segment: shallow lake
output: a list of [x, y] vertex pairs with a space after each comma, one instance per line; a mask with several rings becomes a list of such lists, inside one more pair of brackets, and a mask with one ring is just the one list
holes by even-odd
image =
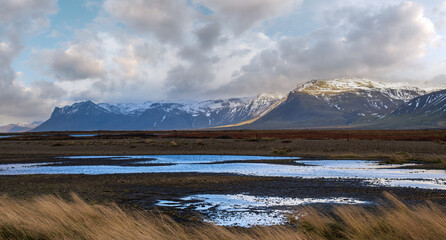
[[[446, 190], [446, 171], [442, 170], [410, 169], [413, 164], [397, 165], [379, 165], [377, 161], [351, 160], [302, 160], [297, 157], [238, 156], [228, 155], [142, 155], [138, 156], [83, 156], [61, 157], [49, 163], [15, 164], [6, 164], [0, 165], [0, 175], [50, 174], [118, 174], [141, 173], [173, 173], [177, 172], [218, 173], [225, 173], [258, 176], [292, 177], [309, 178], [349, 178], [362, 179], [364, 183], [373, 186], [413, 187]], [[300, 165], [273, 164], [273, 160], [291, 160]], [[96, 159], [107, 160], [107, 165], [90, 164]], [[70, 166], [70, 161], [77, 161], [76, 165]], [[270, 161], [267, 163], [258, 163], [259, 160]], [[129, 164], [122, 166], [123, 161]], [[406, 169], [400, 169], [403, 165]], [[251, 163], [248, 161], [258, 161]]]
[[[326, 178], [331, 179], [338, 178], [359, 179], [361, 184], [372, 187], [378, 186], [422, 188], [440, 190], [446, 190], [446, 170], [409, 169], [416, 164], [394, 165], [379, 165], [379, 161], [349, 160], [305, 160], [298, 157], [237, 156], [233, 155], [142, 155], [132, 156], [120, 155], [118, 156], [75, 156], [55, 158], [53, 162], [49, 162], [22, 164], [6, 164], [0, 165], [0, 175], [49, 174], [88, 174], [92, 175], [105, 174], [156, 173], [214, 173], [237, 174], [243, 175], [306, 178]], [[259, 225], [276, 225], [286, 223], [290, 216], [296, 217], [300, 216], [295, 207], [310, 204], [374, 204], [361, 199], [342, 197], [308, 198], [278, 197], [274, 196], [254, 196], [247, 194], [201, 194], [172, 199], [173, 198], [164, 199], [160, 197], [156, 204], [160, 207], [167, 207], [182, 210], [186, 209], [200, 213], [205, 217], [205, 221], [213, 222], [219, 225], [249, 227]]]
[[0, 139], [7, 138], [15, 137], [18, 135], [2, 135], [1, 137], [0, 135]]

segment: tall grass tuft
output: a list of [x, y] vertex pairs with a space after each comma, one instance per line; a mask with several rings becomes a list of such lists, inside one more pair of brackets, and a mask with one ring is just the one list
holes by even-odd
[[105, 206], [88, 204], [72, 193], [72, 201], [69, 202], [53, 196], [38, 197], [30, 201], [12, 199], [5, 197], [0, 198], [0, 239], [257, 239], [261, 238], [270, 239], [300, 239], [295, 230], [282, 227], [243, 229], [229, 229], [211, 224], [189, 225], [180, 224], [165, 215], [144, 212], [134, 213], [126, 213], [116, 205]]
[[7, 197], [0, 198], [0, 239], [273, 239], [422, 239], [446, 239], [446, 211], [442, 206], [429, 202], [425, 204], [409, 207], [390, 194], [386, 194], [386, 198], [392, 203], [392, 207], [381, 207], [371, 210], [358, 206], [338, 206], [328, 213], [312, 207], [305, 207], [300, 210], [300, 216], [296, 221], [284, 226], [245, 228], [226, 228], [207, 223], [199, 224], [180, 224], [165, 215], [145, 212], [125, 212], [116, 205], [95, 205], [87, 203], [72, 193], [72, 200], [68, 201], [52, 196], [39, 197], [29, 201], [12, 199]]
[[318, 211], [314, 208], [309, 207], [303, 209], [305, 216], [300, 218], [298, 223], [304, 233], [306, 238], [311, 239], [406, 239], [446, 239], [446, 211], [445, 207], [428, 201], [424, 204], [420, 204], [412, 207], [407, 206], [393, 195], [388, 193], [384, 193], [387, 200], [390, 200], [391, 206], [384, 205], [372, 210], [357, 206], [341, 206], [335, 207], [332, 213], [328, 214], [323, 211]]

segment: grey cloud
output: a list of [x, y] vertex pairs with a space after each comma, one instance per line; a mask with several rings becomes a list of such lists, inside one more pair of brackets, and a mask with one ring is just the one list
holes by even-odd
[[433, 15], [435, 19], [434, 24], [435, 22], [436, 27], [441, 30], [444, 30], [446, 25], [446, 1], [443, 2], [443, 3], [439, 5], [434, 7], [432, 10]]
[[194, 64], [190, 67], [186, 68], [180, 65], [170, 70], [167, 77], [165, 81], [165, 85], [168, 90], [168, 94], [170, 98], [180, 99], [185, 97], [189, 97], [194, 94], [199, 95], [206, 91], [206, 87], [205, 85], [214, 79], [214, 75], [211, 70], [211, 66], [206, 66]]
[[221, 27], [219, 23], [217, 22], [212, 22], [197, 30], [195, 34], [197, 35], [199, 42], [200, 45], [203, 50], [208, 50], [213, 48], [216, 43], [220, 40]]
[[219, 57], [208, 57], [199, 48], [189, 47], [185, 47], [180, 51], [179, 56], [189, 61], [190, 65], [187, 67], [180, 65], [173, 68], [169, 71], [165, 80], [165, 86], [168, 90], [167, 95], [172, 98], [177, 98], [188, 97], [192, 95], [199, 95], [206, 91], [206, 84], [209, 84], [215, 77], [213, 72], [214, 64], [219, 61]]
[[105, 74], [105, 69], [103, 61], [94, 57], [83, 51], [76, 51], [74, 48], [71, 52], [70, 50], [64, 51], [60, 50], [56, 50], [48, 55], [47, 58], [50, 68], [50, 73], [54, 75], [57, 79], [62, 81], [67, 80], [71, 81], [87, 79], [92, 78], [102, 78]]
[[105, 10], [112, 16], [126, 25], [138, 31], [155, 34], [160, 40], [178, 43], [183, 39], [183, 35], [188, 31], [188, 27], [191, 23], [191, 12], [185, 0], [152, 0], [150, 1], [134, 0], [123, 1], [119, 0], [106, 0], [104, 3]]
[[219, 56], [209, 56], [213, 53], [210, 51], [220, 40], [220, 28], [219, 24], [215, 22], [211, 22], [198, 30], [196, 33], [198, 40], [197, 44], [193, 46], [186, 46], [179, 50], [178, 56], [189, 63], [186, 67], [179, 65], [173, 68], [168, 73], [164, 85], [168, 90], [167, 95], [171, 98], [178, 98], [202, 95], [207, 87], [206, 85], [211, 83], [216, 78], [213, 72], [214, 68], [214, 65], [220, 61]]
[[71, 99], [74, 101], [83, 101], [90, 100], [95, 102], [99, 102], [97, 101], [101, 98], [98, 98], [98, 95], [100, 95], [96, 92], [92, 90], [87, 90], [83, 91], [80, 92], [76, 93], [75, 93], [71, 95]]
[[5, 0], [1, 0], [0, 3], [2, 7], [0, 10], [0, 21], [5, 22], [16, 21], [20, 18], [27, 17], [26, 19], [20, 19], [19, 21], [35, 20], [37, 18], [44, 18], [46, 14], [50, 13], [54, 13], [57, 0], [25, 0], [15, 1]]
[[301, 0], [223, 0], [197, 0], [195, 1], [206, 6], [215, 12], [224, 24], [231, 24], [232, 29], [234, 29], [235, 33], [239, 34], [263, 20], [277, 16], [283, 12], [293, 10], [297, 5], [301, 3]]
[[446, 74], [441, 74], [436, 76], [431, 79], [424, 82], [425, 86], [432, 88], [445, 89], [446, 87]]
[[157, 59], [159, 52], [158, 50], [154, 49], [146, 43], [142, 43], [144, 44], [139, 44], [135, 46], [134, 47], [134, 53], [137, 58], [148, 61], [152, 63], [154, 63], [158, 60]]
[[223, 87], [224, 91], [242, 91], [254, 93], [252, 87], [276, 90], [285, 87], [289, 88], [295, 85], [297, 81], [315, 78], [325, 78], [354, 75], [373, 75], [378, 73], [383, 74], [408, 67], [425, 54], [426, 48], [435, 36], [435, 32], [432, 22], [423, 16], [423, 7], [410, 1], [395, 6], [391, 6], [372, 13], [368, 11], [355, 9], [345, 9], [329, 14], [328, 19], [338, 19], [334, 21], [330, 21], [329, 25], [302, 37], [292, 37], [280, 40], [276, 48], [265, 50], [253, 58], [247, 66], [242, 67], [235, 79], [227, 85]]
[[75, 38], [70, 42], [66, 43], [63, 48], [36, 50], [35, 49], [31, 62], [36, 69], [60, 81], [75, 81], [89, 79], [103, 78], [106, 74], [103, 51], [104, 41], [97, 35], [100, 35], [92, 30], [80, 30], [75, 32]]
[[252, 51], [249, 49], [241, 49], [233, 51], [230, 55], [229, 53], [229, 57], [240, 56], [244, 56], [250, 53]]
[[234, 79], [227, 84], [215, 90], [213, 90], [211, 94], [222, 94], [229, 93], [233, 96], [255, 95], [256, 94], [267, 91], [280, 93], [283, 89], [290, 90], [289, 82], [293, 80], [288, 79], [285, 75], [289, 70], [283, 67], [287, 64], [280, 57], [278, 51], [274, 49], [269, 49], [262, 51], [251, 60], [249, 64], [242, 67], [241, 70], [233, 74]]
[[58, 86], [53, 82], [42, 80], [38, 80], [40, 81], [34, 81], [32, 84], [33, 89], [35, 90], [38, 95], [39, 98], [43, 98], [60, 99], [64, 97], [67, 93], [65, 90]]

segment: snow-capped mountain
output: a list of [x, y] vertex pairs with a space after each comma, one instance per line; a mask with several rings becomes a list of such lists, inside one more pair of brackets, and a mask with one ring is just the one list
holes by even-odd
[[391, 113], [384, 118], [370, 124], [369, 128], [394, 129], [406, 129], [429, 128], [446, 128], [446, 90], [442, 90], [440, 91], [434, 92], [421, 96], [417, 97], [406, 103], [404, 103]]
[[50, 119], [34, 130], [37, 131], [72, 130], [152, 130], [185, 129], [207, 128], [238, 123], [258, 117], [268, 111], [281, 100], [281, 96], [275, 96], [262, 94], [254, 98], [233, 98], [221, 100], [210, 100], [199, 102], [180, 103], [158, 102], [147, 102], [140, 104], [114, 104], [104, 103], [96, 104], [90, 101], [76, 103], [70, 106], [66, 106], [62, 108], [55, 108]]
[[149, 108], [154, 103], [152, 102], [148, 101], [143, 103], [138, 104], [126, 103], [111, 104], [107, 103], [101, 103], [97, 104], [98, 106], [103, 108], [113, 113], [118, 114], [128, 115], [139, 116], [143, 112]]
[[446, 116], [446, 90], [440, 90], [442, 91], [433, 92], [413, 99], [405, 104], [402, 105], [392, 113], [395, 115], [413, 114], [422, 115], [429, 115], [438, 114]]
[[252, 124], [250, 127], [259, 128], [300, 128], [329, 127], [350, 126], [359, 124], [364, 125], [385, 117], [390, 114], [402, 104], [414, 98], [425, 94], [426, 92], [418, 88], [378, 82], [363, 78], [345, 78], [341, 79], [314, 80], [298, 85], [297, 88], [290, 92], [285, 101], [273, 110]]
[[382, 117], [391, 112], [404, 103], [416, 97], [426, 94], [424, 90], [414, 87], [397, 84], [387, 84], [364, 78], [344, 78], [342, 79], [318, 80], [313, 80], [303, 84], [298, 85], [294, 91], [308, 94], [326, 102], [331, 107], [347, 113], [354, 114], [362, 117], [371, 116]]
[[341, 127], [360, 128], [413, 128], [438, 126], [445, 118], [444, 91], [426, 94], [424, 90], [415, 87], [405, 86], [398, 84], [387, 84], [363, 78], [342, 78], [344, 79], [313, 80], [299, 85], [285, 97], [261, 94], [254, 98], [234, 98], [219, 100], [210, 100], [199, 102], [146, 102], [139, 104], [114, 104], [104, 103], [96, 104], [90, 101], [82, 102], [60, 108], [55, 109], [50, 119], [38, 127], [34, 131], [79, 130], [152, 130], [191, 129], [221, 127], [261, 129], [312, 128], [337, 128]]
[[416, 87], [403, 85], [399, 83], [397, 84], [392, 84], [375, 81], [365, 78], [338, 78], [336, 79], [318, 80], [314, 80], [298, 85], [295, 91], [304, 92], [316, 96], [326, 96], [335, 95], [343, 93], [354, 93], [358, 94], [376, 91], [382, 92], [385, 95], [390, 98], [399, 100], [408, 101], [420, 95], [426, 94], [427, 92]]

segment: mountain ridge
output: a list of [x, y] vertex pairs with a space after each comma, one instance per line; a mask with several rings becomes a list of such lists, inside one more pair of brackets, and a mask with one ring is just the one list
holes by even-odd
[[[394, 124], [389, 124], [396, 116], [400, 108], [410, 104], [412, 100], [433, 94], [416, 87], [393, 84], [387, 84], [364, 78], [345, 78], [341, 79], [315, 80], [300, 84], [283, 98], [266, 94], [260, 94], [254, 98], [233, 98], [184, 103], [180, 102], [146, 102], [138, 104], [123, 104], [95, 103], [87, 101], [55, 109], [50, 119], [34, 130], [37, 131], [64, 130], [157, 130], [190, 129], [229, 128], [268, 129], [293, 128], [297, 129], [308, 128], [352, 128], [356, 127], [371, 128], [385, 128], [389, 126], [396, 128], [405, 128]], [[405, 115], [398, 118], [401, 123], [403, 117], [410, 117]], [[418, 128], [415, 123], [411, 127]], [[445, 107], [441, 105], [432, 108]], [[427, 126], [420, 123], [420, 127]], [[443, 120], [441, 115], [438, 121]]]
[[181, 129], [210, 128], [215, 126], [232, 124], [249, 120], [260, 115], [281, 99], [277, 97], [270, 95], [261, 94], [256, 97], [251, 99], [247, 98], [235, 98], [212, 100], [208, 100], [192, 104], [168, 102], [146, 102], [142, 104], [114, 104], [102, 103], [96, 104], [88, 100], [59, 108], [55, 108], [49, 120], [48, 120], [32, 131], [42, 131], [85, 130], [162, 130]]

